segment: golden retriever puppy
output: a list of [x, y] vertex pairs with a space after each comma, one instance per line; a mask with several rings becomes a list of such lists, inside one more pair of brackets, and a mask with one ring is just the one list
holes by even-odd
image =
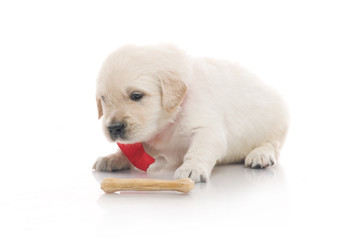
[[[147, 153], [153, 157], [179, 167], [174, 173], [175, 178], [191, 178], [194, 182], [207, 181], [215, 164], [244, 163], [247, 167], [258, 168], [265, 168], [276, 163], [289, 126], [287, 107], [279, 94], [248, 71], [238, 65], [227, 61], [208, 58], [193, 58], [173, 45], [138, 46], [128, 45], [117, 50], [109, 55], [102, 66], [97, 82], [97, 90], [96, 94], [99, 118], [103, 117], [103, 127], [105, 134], [109, 140], [125, 144], [138, 142], [142, 143]], [[92, 168], [98, 171], [111, 171], [129, 168], [131, 164], [121, 151], [98, 159]]]

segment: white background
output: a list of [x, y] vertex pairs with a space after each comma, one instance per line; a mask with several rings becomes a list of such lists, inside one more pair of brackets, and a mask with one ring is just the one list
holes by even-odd
[[[203, 238], [230, 239], [313, 239], [320, 237], [327, 239], [348, 239], [349, 198], [348, 194], [349, 172], [348, 128], [349, 34], [349, 9], [345, 1], [248, 1], [147, 1], [1, 1], [0, 6], [0, 168], [0, 239], [198, 239]], [[178, 45], [190, 54], [229, 59], [250, 68], [265, 81], [279, 89], [289, 104], [292, 118], [290, 131], [278, 165], [265, 170], [251, 170], [238, 165], [216, 167], [209, 183], [196, 185], [196, 189], [189, 195], [170, 193], [139, 193], [103, 194], [98, 183], [106, 176], [172, 178], [172, 172], [146, 175], [136, 170], [110, 174], [92, 172], [91, 167], [97, 157], [116, 151], [116, 145], [107, 142], [102, 133], [95, 104], [95, 80], [101, 64], [108, 53], [126, 43], [149, 44], [168, 41]]]

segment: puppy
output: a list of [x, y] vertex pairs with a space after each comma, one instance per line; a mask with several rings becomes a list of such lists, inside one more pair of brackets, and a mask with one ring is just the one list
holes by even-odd
[[[288, 110], [280, 95], [249, 72], [238, 65], [226, 61], [207, 58], [193, 58], [173, 45], [138, 46], [128, 45], [117, 50], [109, 55], [103, 64], [97, 82], [97, 90], [96, 94], [99, 118], [103, 117], [103, 129], [108, 140], [126, 144], [142, 142], [146, 152], [155, 158], [178, 166], [174, 178], [191, 178], [194, 182], [207, 181], [215, 164], [244, 163], [246, 167], [257, 168], [265, 168], [276, 163], [288, 129]], [[92, 168], [99, 171], [112, 171], [130, 168], [131, 164], [121, 151], [98, 159]], [[109, 131], [110, 126], [117, 126], [118, 131]]]

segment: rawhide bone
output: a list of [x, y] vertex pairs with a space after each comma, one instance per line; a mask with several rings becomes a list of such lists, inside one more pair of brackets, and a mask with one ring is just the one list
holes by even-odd
[[119, 191], [176, 191], [180, 192], [187, 193], [194, 188], [195, 184], [192, 180], [188, 178], [172, 180], [148, 179], [131, 179], [109, 178], [105, 178], [101, 184], [101, 189], [107, 193], [111, 193]]

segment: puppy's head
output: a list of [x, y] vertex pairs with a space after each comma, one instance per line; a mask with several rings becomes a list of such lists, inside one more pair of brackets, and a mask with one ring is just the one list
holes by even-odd
[[99, 118], [103, 117], [103, 127], [105, 134], [109, 140], [124, 143], [144, 142], [149, 140], [170, 123], [180, 109], [180, 105], [184, 98], [187, 90], [186, 82], [190, 71], [186, 55], [175, 47], [164, 45], [146, 47], [128, 46], [122, 48], [112, 53], [105, 61], [101, 69], [97, 82], [97, 105]]

